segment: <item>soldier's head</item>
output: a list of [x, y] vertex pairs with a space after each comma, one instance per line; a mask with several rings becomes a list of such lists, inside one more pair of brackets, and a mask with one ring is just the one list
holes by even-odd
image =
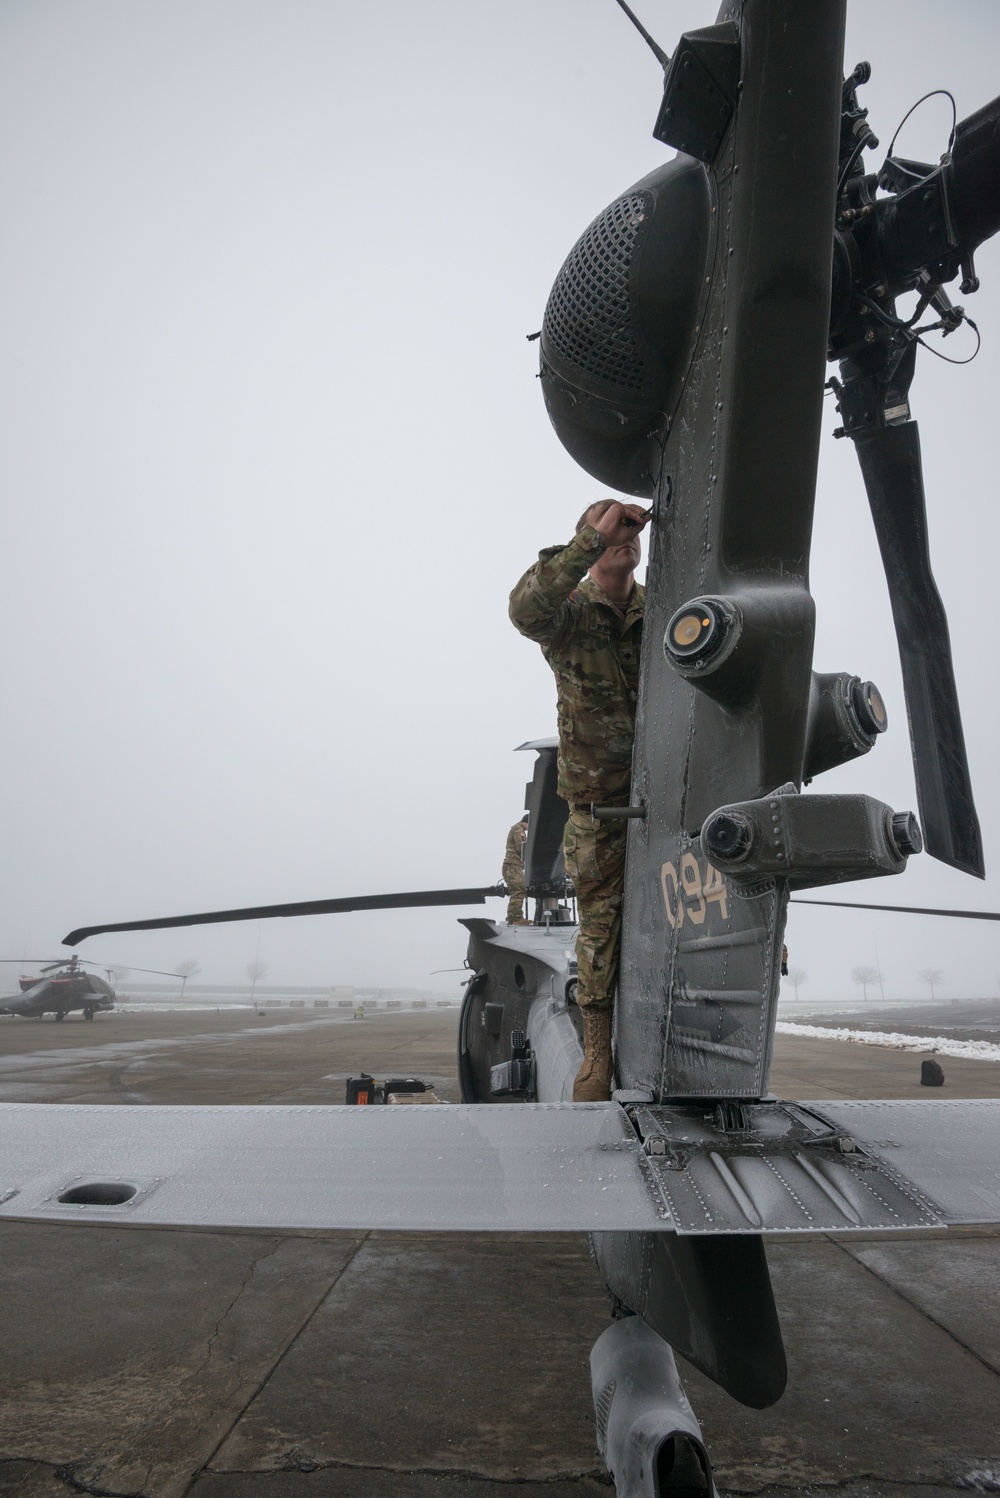
[[527, 827], [529, 820], [529, 815], [526, 811], [521, 818], [521, 822], [524, 827]]
[[576, 524], [577, 533], [586, 525], [600, 519], [614, 501], [606, 498], [598, 501], [589, 506], [581, 515]]
[[[635, 570], [641, 559], [641, 538], [638, 532], [621, 545], [607, 548], [602, 555], [598, 564], [601, 571], [607, 574], [616, 573], [627, 574]], [[587, 524], [592, 524], [601, 518], [610, 507], [618, 502], [609, 497], [596, 502], [587, 508], [580, 517], [576, 526], [577, 533]]]

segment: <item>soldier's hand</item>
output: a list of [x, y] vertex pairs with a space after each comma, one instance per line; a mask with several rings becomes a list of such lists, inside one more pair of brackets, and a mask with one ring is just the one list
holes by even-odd
[[[650, 513], [637, 504], [612, 502], [600, 517], [593, 519], [589, 522], [602, 538], [607, 548], [625, 544], [637, 537], [650, 519]], [[626, 519], [632, 523], [626, 525]]]

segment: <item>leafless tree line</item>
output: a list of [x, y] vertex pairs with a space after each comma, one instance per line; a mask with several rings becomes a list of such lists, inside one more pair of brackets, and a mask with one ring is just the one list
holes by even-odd
[[[850, 974], [852, 983], [863, 988], [863, 998], [867, 1001], [869, 988], [877, 985], [884, 999], [883, 973], [877, 965], [861, 964], [852, 968]], [[943, 985], [945, 977], [943, 970], [927, 968], [920, 971], [918, 975], [920, 981], [929, 987], [932, 1000], [936, 999], [938, 988]], [[809, 979], [807, 971], [799, 967], [789, 967], [787, 974], [788, 981], [795, 991], [796, 1000], [798, 1000], [800, 987]], [[1000, 975], [996, 980], [1000, 987]]]

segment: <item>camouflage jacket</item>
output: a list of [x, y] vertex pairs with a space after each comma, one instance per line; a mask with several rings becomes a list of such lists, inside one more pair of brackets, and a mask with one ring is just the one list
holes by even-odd
[[526, 826], [519, 821], [511, 827], [507, 839], [502, 871], [505, 881], [509, 881], [509, 876], [520, 877], [523, 884], [523, 859], [526, 830]]
[[510, 595], [510, 618], [521, 633], [538, 642], [556, 678], [559, 746], [559, 793], [572, 804], [625, 804], [629, 796], [645, 593], [637, 583], [623, 616], [586, 572], [601, 554], [603, 544], [597, 531], [585, 525], [568, 545], [544, 549]]

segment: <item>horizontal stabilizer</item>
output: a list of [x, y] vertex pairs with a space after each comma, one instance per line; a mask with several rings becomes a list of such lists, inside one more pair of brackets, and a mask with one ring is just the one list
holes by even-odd
[[855, 1137], [892, 1164], [894, 1171], [932, 1199], [946, 1226], [1000, 1224], [1000, 1100], [937, 1099], [930, 1101], [827, 1101], [806, 1105]]
[[923, 1101], [744, 1104], [745, 1127], [734, 1132], [730, 1120], [713, 1129], [702, 1107], [639, 1108], [634, 1120], [618, 1105], [446, 1105], [419, 1109], [384, 1107], [142, 1107], [0, 1104], [0, 1217], [163, 1226], [238, 1228], [729, 1233], [877, 1230], [1000, 1222], [1000, 1102]]
[[[613, 1105], [444, 1105], [419, 1108], [384, 1106], [140, 1107], [0, 1104], [0, 1216], [179, 1226], [327, 1229], [506, 1230], [586, 1231], [617, 1226], [646, 1230], [665, 1226], [638, 1172], [640, 1148], [623, 1111]], [[117, 1186], [136, 1186], [136, 1194], [121, 1205], [64, 1203], [59, 1196], [87, 1187]]]

